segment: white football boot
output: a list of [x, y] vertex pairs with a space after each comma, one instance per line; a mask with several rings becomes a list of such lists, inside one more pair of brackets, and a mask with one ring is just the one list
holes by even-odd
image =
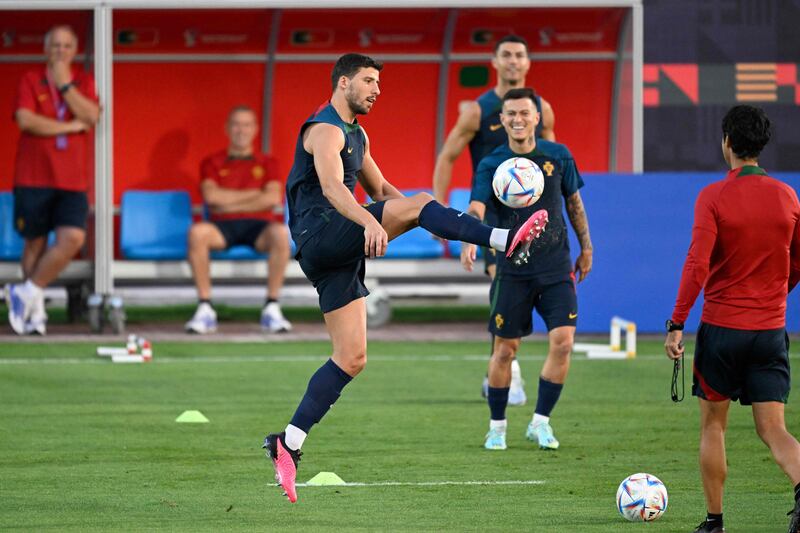
[[43, 291], [38, 296], [34, 297], [33, 309], [29, 319], [25, 324], [25, 330], [27, 334], [46, 335], [46, 327], [48, 316], [46, 312]]
[[214, 332], [217, 330], [217, 314], [210, 304], [204, 302], [199, 304], [192, 319], [186, 323], [185, 330], [189, 333], [204, 334]]
[[26, 334], [26, 324], [30, 319], [36, 304], [36, 296], [28, 288], [25, 284], [20, 283], [18, 284], [7, 284], [4, 289], [5, 293], [5, 299], [8, 310], [8, 319], [11, 326], [15, 333], [22, 335]]
[[277, 333], [290, 332], [292, 329], [292, 325], [283, 315], [280, 306], [277, 302], [272, 302], [264, 306], [261, 314], [260, 321], [261, 327], [263, 331], [271, 333]]
[[512, 376], [510, 386], [508, 401], [508, 406], [521, 406], [526, 404], [527, 400], [526, 394], [524, 390], [524, 381], [521, 376], [521, 370], [517, 359], [516, 358], [512, 360], [511, 367], [511, 372]]

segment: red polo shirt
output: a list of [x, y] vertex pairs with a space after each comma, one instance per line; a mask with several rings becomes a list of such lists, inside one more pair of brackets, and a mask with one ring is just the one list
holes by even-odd
[[768, 176], [764, 170], [756, 166], [745, 166], [729, 172], [725, 179], [711, 184], [702, 190], [696, 202], [692, 240], [685, 264], [672, 320], [679, 323], [684, 322], [701, 289], [705, 289], [702, 322], [733, 329], [748, 330], [776, 329], [784, 327], [787, 292], [800, 280], [800, 203], [794, 190], [784, 183]]
[[[85, 132], [66, 135], [66, 146], [62, 149], [57, 148], [57, 136], [38, 136], [23, 131], [19, 140], [16, 159], [14, 184], [18, 186], [58, 188], [73, 191], [87, 191], [89, 184], [89, 179], [92, 174], [89, 168], [89, 144], [94, 138]], [[62, 103], [62, 98], [55, 87], [47, 81], [46, 66], [25, 73], [19, 83], [14, 110], [25, 109], [54, 120], [58, 120], [57, 109]], [[91, 75], [73, 67], [73, 82], [82, 95], [96, 102], [98, 101], [94, 81]], [[67, 106], [63, 121], [70, 121], [75, 118]]]
[[[212, 180], [219, 186], [223, 188], [242, 190], [254, 189], [262, 190], [268, 182], [275, 181], [282, 182], [278, 174], [277, 163], [274, 158], [261, 154], [255, 154], [251, 157], [245, 158], [228, 157], [227, 149], [213, 154], [202, 161], [200, 170], [201, 174], [201, 180]], [[260, 219], [275, 222], [283, 222], [283, 202], [279, 209], [274, 211], [246, 212], [238, 213], [209, 213], [210, 220]]]

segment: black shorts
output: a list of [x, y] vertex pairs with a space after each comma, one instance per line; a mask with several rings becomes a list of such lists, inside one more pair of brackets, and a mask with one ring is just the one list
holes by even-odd
[[[364, 235], [364, 227], [346, 218], [334, 209], [322, 216], [330, 217], [325, 226], [306, 241], [296, 255], [301, 268], [318, 292], [321, 312], [326, 313], [342, 307], [359, 298], [367, 296], [369, 292], [364, 283], [365, 272]], [[380, 222], [385, 202], [381, 201], [364, 207]]]
[[560, 326], [575, 326], [577, 322], [577, 299], [574, 281], [560, 281], [555, 283], [540, 285], [534, 280], [504, 278], [500, 273], [493, 281], [490, 292], [491, 310], [488, 330], [496, 336], [504, 338], [520, 338], [532, 333], [532, 313], [535, 308], [545, 322], [548, 332]]
[[235, 219], [231, 220], [212, 221], [222, 234], [226, 242], [226, 249], [238, 245], [245, 245], [255, 248], [255, 243], [260, 235], [270, 222], [260, 219]]
[[54, 229], [63, 226], [71, 226], [85, 230], [88, 211], [88, 200], [85, 192], [71, 191], [53, 188], [25, 187], [14, 187], [14, 217], [16, 230], [25, 239], [32, 239], [44, 236]]
[[755, 402], [773, 401], [786, 403], [790, 391], [789, 338], [784, 328], [765, 330], [739, 330], [701, 323], [696, 339], [693, 372], [693, 395], [710, 401], [737, 400], [744, 406]]

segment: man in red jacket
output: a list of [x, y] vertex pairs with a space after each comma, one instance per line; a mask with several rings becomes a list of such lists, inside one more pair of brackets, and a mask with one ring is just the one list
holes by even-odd
[[[14, 117], [21, 132], [16, 157], [14, 184], [14, 221], [16, 229], [25, 241], [21, 262], [25, 283], [5, 285], [5, 294], [9, 312], [9, 322], [17, 334], [45, 334], [47, 317], [44, 306], [43, 289], [56, 278], [83, 245], [88, 207], [87, 192], [91, 173], [88, 167], [90, 137], [87, 133], [98, 120], [100, 110], [92, 76], [73, 66], [72, 62], [77, 52], [78, 38], [70, 26], [55, 26], [45, 35], [44, 50], [47, 61], [45, 66], [27, 72], [20, 80], [14, 112]], [[55, 245], [47, 247], [47, 234], [55, 229]]]
[[693, 394], [699, 398], [701, 415], [700, 465], [708, 515], [694, 533], [723, 533], [722, 498], [727, 468], [725, 450], [725, 432], [730, 400], [752, 406], [757, 433], [769, 448], [775, 460], [794, 485], [796, 505], [791, 513], [789, 533], [798, 533], [800, 527], [800, 443], [785, 429], [784, 408], [790, 390], [789, 341], [785, 329], [786, 294], [800, 281], [800, 203], [794, 189], [772, 178], [757, 163], [758, 156], [770, 138], [770, 121], [761, 109], [741, 104], [728, 111], [722, 122], [722, 152], [730, 170], [725, 178], [704, 188], [697, 198], [691, 245], [684, 266], [676, 304], [671, 319], [667, 321], [666, 353], [669, 358], [678, 359], [683, 355], [682, 332], [685, 320], [700, 291], [704, 289], [704, 303], [700, 327], [697, 333], [693, 370]]

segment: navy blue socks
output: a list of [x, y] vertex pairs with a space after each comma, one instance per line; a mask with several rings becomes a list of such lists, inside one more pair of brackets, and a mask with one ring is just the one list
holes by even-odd
[[494, 388], [490, 386], [488, 388], [488, 402], [490, 410], [490, 416], [491, 420], [505, 420], [506, 416], [505, 413], [508, 401], [509, 387], [499, 388]]
[[306, 391], [290, 423], [307, 433], [314, 424], [318, 423], [338, 399], [343, 389], [353, 378], [336, 365], [332, 360], [328, 359], [325, 364], [320, 367], [311, 378]]
[[707, 528], [709, 531], [716, 527], [724, 527], [723, 518], [723, 513], [717, 514], [707, 513]]
[[564, 385], [550, 382], [540, 376], [539, 383], [537, 403], [535, 411], [536, 414], [549, 417], [559, 398]]
[[448, 208], [433, 200], [424, 206], [419, 215], [419, 226], [438, 236], [448, 240], [461, 241], [470, 243], [485, 247], [490, 247], [490, 239], [493, 228], [482, 223], [472, 216], [463, 212]]

